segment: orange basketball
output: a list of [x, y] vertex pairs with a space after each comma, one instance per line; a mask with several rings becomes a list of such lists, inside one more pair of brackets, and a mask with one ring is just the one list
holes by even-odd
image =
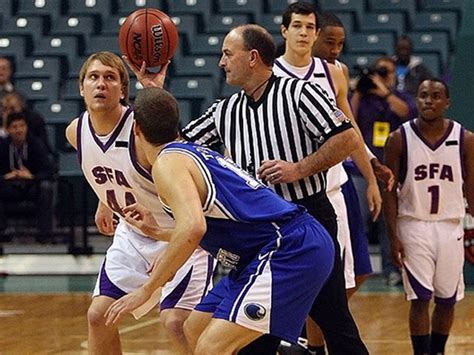
[[128, 57], [131, 62], [140, 67], [145, 60], [147, 67], [156, 67], [165, 64], [175, 53], [178, 43], [178, 33], [175, 25], [169, 16], [158, 9], [146, 8], [135, 11], [129, 15], [120, 28], [119, 35], [119, 43], [122, 53]]

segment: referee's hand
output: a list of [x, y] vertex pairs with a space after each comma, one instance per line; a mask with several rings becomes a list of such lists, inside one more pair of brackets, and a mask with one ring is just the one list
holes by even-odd
[[261, 167], [257, 171], [257, 175], [261, 180], [272, 184], [289, 183], [294, 182], [298, 180], [295, 164], [282, 160], [266, 160], [268, 161], [263, 161]]

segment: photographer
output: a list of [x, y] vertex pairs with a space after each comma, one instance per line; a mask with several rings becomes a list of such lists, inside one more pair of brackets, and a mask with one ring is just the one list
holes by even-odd
[[[413, 99], [407, 94], [397, 91], [395, 87], [396, 83], [395, 62], [389, 57], [380, 57], [371, 68], [362, 70], [351, 100], [354, 115], [367, 145], [381, 162], [383, 158], [383, 149], [387, 138], [390, 133], [399, 127], [401, 123], [416, 116], [416, 108]], [[387, 285], [397, 285], [401, 280], [399, 272], [390, 259], [390, 252], [388, 238], [383, 217], [373, 222], [367, 207], [365, 193], [367, 186], [360, 173], [356, 170], [351, 172], [356, 188], [365, 225], [370, 239], [380, 240], [382, 259], [382, 269]]]

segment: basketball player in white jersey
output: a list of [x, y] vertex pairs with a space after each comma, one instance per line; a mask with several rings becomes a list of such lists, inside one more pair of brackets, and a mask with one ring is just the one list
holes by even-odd
[[[462, 219], [465, 213], [464, 195], [467, 200], [470, 212], [474, 212], [474, 135], [458, 123], [445, 117], [444, 114], [450, 103], [448, 87], [440, 79], [424, 80], [418, 88], [416, 99], [419, 116], [415, 119], [405, 123], [390, 135], [385, 147], [385, 162], [394, 172], [398, 189], [386, 194], [384, 207], [391, 245], [393, 259], [403, 270], [402, 276], [407, 300], [411, 301], [409, 324], [414, 354], [444, 354], [444, 349], [453, 321], [455, 303], [463, 298], [464, 294], [463, 270], [464, 258]], [[435, 304], [430, 326], [429, 304], [433, 295]]]
[[[160, 207], [157, 194], [149, 171], [150, 167], [139, 144], [135, 142], [133, 133], [134, 111], [128, 104], [129, 76], [124, 64], [118, 56], [109, 52], [98, 52], [91, 55], [82, 66], [79, 79], [81, 96], [83, 96], [87, 109], [67, 127], [66, 134], [68, 141], [78, 150], [78, 156], [84, 175], [99, 199], [96, 221], [99, 230], [105, 234], [114, 235], [113, 243], [107, 251], [106, 257], [101, 268], [88, 313], [89, 335], [89, 352], [93, 354], [121, 353], [120, 339], [117, 326], [106, 326], [104, 315], [107, 308], [116, 300], [140, 287], [148, 280], [150, 271], [156, 258], [166, 249], [168, 243], [147, 236], [125, 221], [123, 210], [126, 206], [137, 203], [147, 206], [161, 228], [174, 228], [174, 222]], [[185, 320], [196, 304], [200, 302], [208, 290], [213, 269], [212, 259], [200, 248], [164, 287], [160, 298], [161, 318], [166, 330], [181, 352], [188, 352], [182, 327]], [[150, 80], [164, 80], [160, 75], [150, 74]], [[113, 213], [119, 218], [118, 226], [114, 228]]]
[[[347, 84], [343, 71], [332, 64], [328, 64], [322, 59], [312, 56], [312, 48], [316, 38], [317, 21], [315, 9], [312, 4], [301, 2], [290, 4], [283, 16], [283, 20], [281, 28], [281, 32], [286, 44], [284, 54], [276, 59], [273, 68], [273, 73], [277, 76], [293, 77], [314, 82], [321, 87], [352, 122], [353, 126], [357, 129], [347, 98]], [[341, 185], [346, 183], [348, 176], [340, 163], [328, 170], [326, 192], [336, 212], [338, 225], [338, 239], [344, 264], [344, 273], [348, 295], [352, 294], [355, 289], [355, 280], [353, 259], [346, 205], [341, 190]], [[352, 154], [352, 157], [366, 178], [368, 185], [367, 195], [375, 219], [380, 212], [382, 200], [375, 176], [364, 148], [362, 148]], [[318, 353], [324, 351], [324, 342], [320, 331], [312, 321], [308, 321], [307, 331], [309, 350]], [[268, 161], [262, 165], [262, 168], [269, 168], [274, 166], [274, 162]]]

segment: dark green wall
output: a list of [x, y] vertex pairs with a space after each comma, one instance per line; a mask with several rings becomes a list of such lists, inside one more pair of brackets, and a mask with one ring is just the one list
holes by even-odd
[[463, 18], [460, 31], [455, 44], [456, 45], [454, 59], [452, 67], [453, 73], [452, 81], [450, 85], [451, 101], [451, 107], [448, 112], [447, 116], [463, 123], [469, 130], [474, 130], [474, 1], [464, 1]]

